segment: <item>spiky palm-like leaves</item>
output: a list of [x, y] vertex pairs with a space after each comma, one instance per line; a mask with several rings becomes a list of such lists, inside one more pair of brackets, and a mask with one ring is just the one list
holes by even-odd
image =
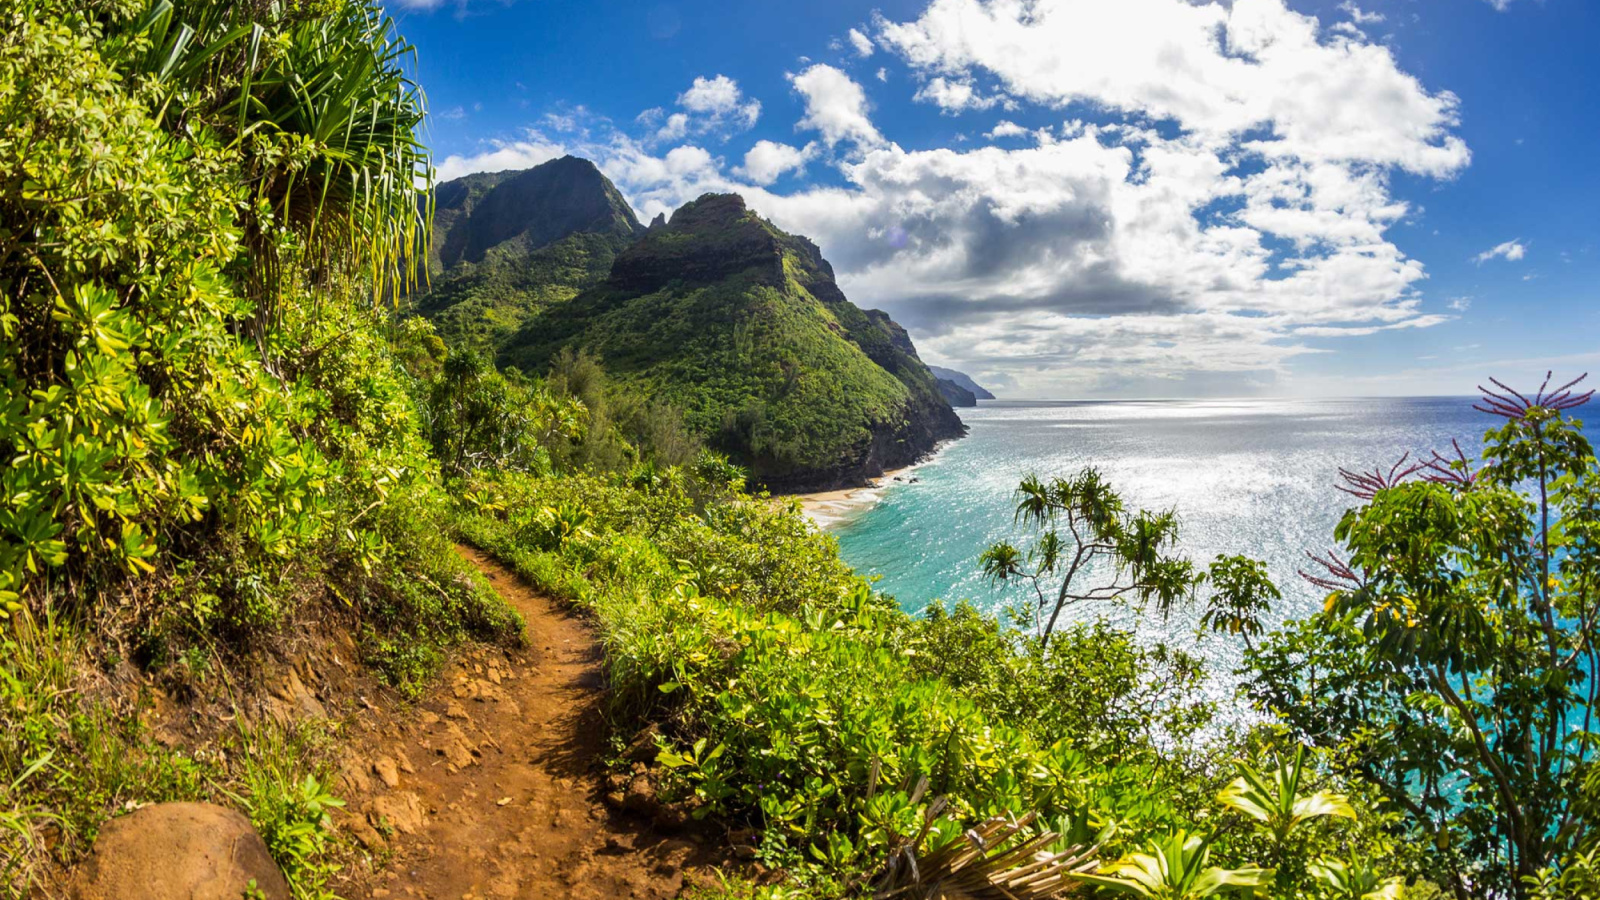
[[[995, 583], [1025, 578], [1034, 588], [1037, 604], [1034, 617], [1043, 644], [1047, 644], [1062, 611], [1071, 604], [1130, 599], [1142, 607], [1153, 603], [1163, 614], [1192, 593], [1195, 578], [1192, 563], [1171, 554], [1177, 539], [1178, 522], [1176, 512], [1127, 511], [1120, 495], [1091, 467], [1069, 478], [1042, 479], [1030, 475], [1017, 486], [1016, 522], [1039, 530], [1038, 543], [1026, 554], [1004, 541], [988, 548], [979, 559], [985, 575]], [[1061, 579], [1052, 599], [1044, 591], [1045, 581]]]
[[1032, 812], [1020, 818], [994, 817], [963, 833], [958, 839], [926, 852], [922, 848], [944, 807], [942, 798], [929, 806], [922, 828], [916, 836], [898, 837], [874, 885], [874, 900], [901, 898], [920, 900], [967, 898], [971, 900], [1043, 900], [1074, 892], [1077, 880], [1094, 867], [1094, 848], [1073, 847], [1053, 852], [1062, 835], [1049, 831], [1029, 834], [1037, 815]]
[[143, 15], [126, 28], [125, 37], [145, 42], [141, 71], [155, 84], [165, 119], [171, 128], [200, 124], [223, 133], [246, 154], [257, 198], [272, 212], [271, 220], [252, 222], [265, 303], [277, 276], [274, 234], [283, 228], [302, 239], [305, 263], [322, 275], [341, 269], [369, 279], [375, 292], [410, 288], [415, 270], [408, 262], [425, 242], [432, 213], [426, 206], [432, 171], [429, 154], [416, 135], [425, 115], [425, 100], [408, 67], [415, 50], [395, 33], [393, 22], [373, 0], [230, 2], [214, 0], [153, 0]]

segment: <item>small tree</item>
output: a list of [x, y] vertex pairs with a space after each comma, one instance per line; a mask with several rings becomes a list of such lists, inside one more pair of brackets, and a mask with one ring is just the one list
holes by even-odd
[[581, 437], [587, 420], [587, 409], [575, 398], [554, 396], [542, 383], [529, 381], [512, 369], [503, 374], [472, 350], [451, 353], [430, 388], [427, 410], [430, 415], [429, 428], [436, 454], [446, 475], [458, 476], [479, 468], [529, 470], [548, 464], [548, 448], [554, 439]]
[[1198, 572], [1192, 562], [1173, 553], [1179, 536], [1177, 512], [1127, 511], [1120, 495], [1091, 467], [1071, 477], [1045, 480], [1029, 475], [1018, 487], [1015, 521], [1040, 531], [1035, 544], [1026, 554], [1007, 541], [994, 544], [979, 557], [983, 572], [993, 582], [1026, 581], [1034, 592], [1032, 618], [1042, 648], [1046, 648], [1064, 608], [1084, 602], [1130, 601], [1144, 611], [1153, 603], [1164, 617], [1180, 601], [1187, 601], [1201, 584], [1210, 582], [1213, 590], [1203, 624], [1210, 630], [1252, 634], [1261, 631], [1255, 615], [1277, 596], [1261, 564], [1243, 557], [1219, 556], [1205, 573]]

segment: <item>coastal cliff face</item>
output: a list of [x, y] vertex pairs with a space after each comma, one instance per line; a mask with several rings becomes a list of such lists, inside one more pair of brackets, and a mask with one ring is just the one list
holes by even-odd
[[754, 479], [777, 490], [800, 490], [856, 483], [917, 459], [941, 440], [962, 435], [964, 428], [903, 329], [881, 311], [859, 309], [845, 297], [814, 242], [785, 233], [749, 210], [738, 195], [705, 195], [652, 227], [618, 255], [606, 279], [566, 302], [543, 309], [504, 345], [500, 362], [539, 372], [563, 348], [583, 348], [597, 354], [611, 374], [680, 409], [691, 429], [750, 469]]
[[939, 377], [936, 381], [940, 393], [953, 408], [973, 408], [977, 406], [977, 397], [973, 392], [963, 387], [955, 381]]
[[953, 405], [975, 406], [977, 400], [992, 400], [996, 399], [994, 394], [963, 372], [938, 366], [929, 366], [931, 372], [942, 382], [948, 382], [956, 388], [971, 394], [974, 402], [959, 405], [952, 400]]

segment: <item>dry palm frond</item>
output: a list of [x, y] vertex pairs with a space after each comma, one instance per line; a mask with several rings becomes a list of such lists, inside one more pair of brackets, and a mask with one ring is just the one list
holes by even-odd
[[898, 898], [913, 900], [1046, 900], [1082, 890], [1071, 875], [1097, 869], [1096, 848], [1074, 847], [1058, 852], [1047, 850], [1059, 841], [1061, 835], [1048, 831], [1024, 838], [1036, 815], [995, 817], [965, 832], [960, 839], [920, 856], [920, 848], [946, 804], [942, 797], [929, 805], [922, 829], [914, 838], [898, 840], [872, 888], [875, 900]]

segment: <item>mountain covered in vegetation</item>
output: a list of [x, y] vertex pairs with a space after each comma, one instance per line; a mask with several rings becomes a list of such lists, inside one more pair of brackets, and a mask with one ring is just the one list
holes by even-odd
[[615, 186], [590, 161], [568, 155], [528, 170], [473, 174], [439, 185], [433, 195], [433, 239], [427, 260], [430, 287], [420, 307], [450, 344], [491, 351], [505, 342], [532, 315], [550, 304], [565, 301], [606, 276], [616, 255], [645, 231]]
[[751, 468], [756, 479], [775, 487], [800, 487], [851, 482], [915, 460], [941, 440], [960, 435], [964, 430], [904, 330], [882, 312], [861, 310], [845, 298], [815, 243], [784, 233], [751, 211], [737, 195], [707, 195], [681, 208], [666, 222], [620, 253], [607, 279], [567, 303], [546, 307], [502, 351], [502, 361], [532, 372], [546, 367], [564, 349], [582, 349], [597, 355], [610, 373], [679, 408], [689, 429]]
[[816, 245], [803, 237], [786, 234], [751, 211], [737, 195], [707, 195], [643, 229], [614, 186], [588, 161], [568, 156], [523, 172], [474, 175], [440, 185], [435, 192], [433, 271], [436, 284], [421, 305], [447, 343], [492, 351], [501, 363], [531, 373], [546, 373], [564, 351], [593, 354], [622, 388], [637, 391], [677, 411], [689, 432], [749, 467], [756, 480], [776, 488], [801, 488], [853, 482], [911, 462], [964, 428], [903, 329], [880, 311], [859, 309], [844, 296]]

